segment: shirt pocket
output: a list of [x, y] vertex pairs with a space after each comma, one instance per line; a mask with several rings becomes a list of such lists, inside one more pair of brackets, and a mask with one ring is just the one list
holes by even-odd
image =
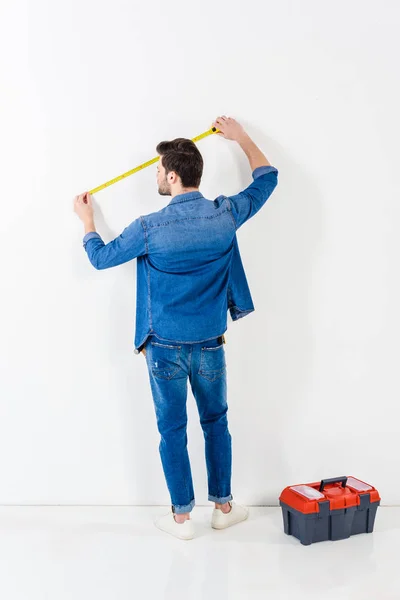
[[149, 353], [150, 367], [153, 374], [156, 377], [164, 379], [172, 379], [181, 369], [181, 346], [163, 344], [156, 342], [150, 342], [151, 352]]
[[225, 373], [226, 369], [225, 352], [223, 344], [215, 347], [201, 347], [200, 362], [198, 374], [212, 382], [221, 377]]

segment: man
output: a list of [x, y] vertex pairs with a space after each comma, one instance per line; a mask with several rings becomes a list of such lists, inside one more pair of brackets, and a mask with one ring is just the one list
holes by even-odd
[[277, 171], [236, 120], [222, 115], [213, 124], [225, 139], [236, 141], [247, 155], [254, 181], [239, 194], [230, 197], [220, 196], [213, 201], [208, 200], [199, 192], [204, 160], [192, 140], [181, 138], [158, 144], [157, 182], [159, 195], [171, 196], [171, 201], [159, 211], [137, 218], [112, 242], [105, 244], [95, 229], [91, 196], [87, 192], [75, 198], [75, 210], [85, 225], [84, 245], [90, 261], [96, 269], [110, 268], [137, 257], [137, 296], [135, 352], [144, 354], [147, 364], [158, 429], [161, 436], [159, 450], [165, 477], [171, 499], [171, 511], [155, 523], [157, 527], [181, 539], [193, 539], [194, 529], [190, 514], [195, 504], [193, 485], [187, 446], [187, 419], [186, 406], [188, 377], [196, 401], [205, 440], [205, 451], [208, 481], [208, 499], [215, 503], [211, 524], [214, 529], [222, 529], [247, 519], [249, 512], [247, 507], [234, 503], [231, 491], [231, 436], [228, 428], [226, 367], [224, 346], [228, 307], [234, 320], [254, 310], [236, 240], [236, 231], [263, 206], [277, 185]]

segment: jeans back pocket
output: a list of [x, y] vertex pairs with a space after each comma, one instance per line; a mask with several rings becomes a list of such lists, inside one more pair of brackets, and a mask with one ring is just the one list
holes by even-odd
[[151, 370], [154, 376], [165, 379], [172, 379], [181, 369], [180, 358], [181, 346], [163, 344], [153, 341], [150, 343], [151, 347], [151, 352], [149, 356]]
[[202, 376], [210, 381], [214, 381], [223, 375], [226, 369], [225, 352], [223, 345], [213, 347], [201, 347], [200, 362], [198, 374]]

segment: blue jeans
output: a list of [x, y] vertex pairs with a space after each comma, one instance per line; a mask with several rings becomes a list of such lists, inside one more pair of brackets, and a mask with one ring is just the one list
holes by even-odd
[[171, 499], [172, 511], [177, 514], [190, 512], [195, 505], [194, 493], [191, 470], [187, 446], [187, 382], [188, 376], [198, 410], [205, 441], [205, 454], [208, 482], [208, 500], [222, 504], [232, 499], [231, 488], [231, 465], [232, 461], [231, 440], [227, 419], [227, 389], [225, 351], [218, 338], [206, 342], [196, 343], [183, 343], [164, 341], [153, 335], [148, 338], [145, 346], [146, 358], [155, 410], [158, 430], [161, 436], [159, 451], [166, 481]]

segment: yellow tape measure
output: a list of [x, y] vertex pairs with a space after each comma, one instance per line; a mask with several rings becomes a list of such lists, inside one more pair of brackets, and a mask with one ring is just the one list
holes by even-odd
[[[97, 187], [89, 191], [90, 194], [93, 194], [127, 177], [132, 174], [149, 166], [153, 164], [159, 160], [159, 156], [154, 158], [125, 173]], [[190, 141], [196, 142], [214, 133], [218, 133], [220, 130], [214, 127], [195, 137]]]

